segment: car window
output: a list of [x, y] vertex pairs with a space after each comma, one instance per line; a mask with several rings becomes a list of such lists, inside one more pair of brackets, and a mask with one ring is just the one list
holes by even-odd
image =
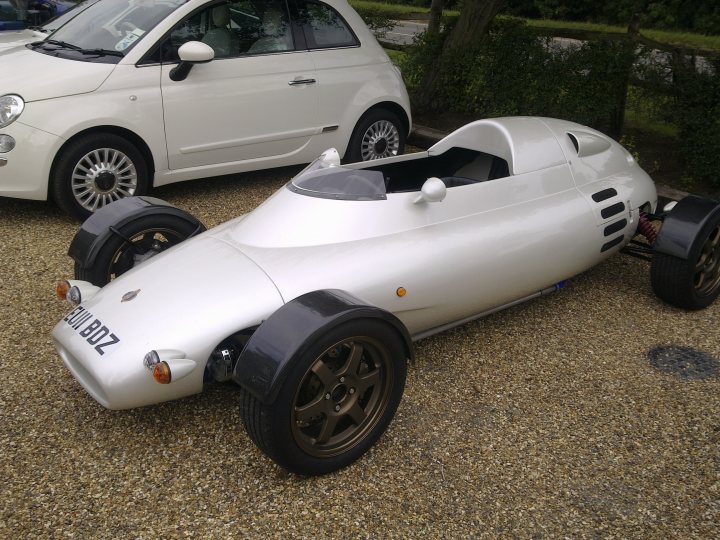
[[87, 8], [58, 29], [52, 35], [52, 41], [59, 42], [65, 47], [66, 52], [75, 49], [114, 51], [123, 55], [141, 41], [144, 35], [179, 7], [187, 2], [187, 0], [101, 0]]
[[51, 18], [44, 23], [43, 24], [41, 30], [44, 32], [52, 32], [65, 24], [80, 13], [85, 9], [100, 0], [83, 0], [65, 11]]
[[300, 16], [309, 49], [330, 48], [358, 46], [359, 42], [347, 23], [343, 19], [338, 12], [326, 4], [319, 2], [309, 1], [302, 4], [300, 8]]
[[189, 41], [200, 41], [212, 47], [215, 52], [215, 58], [223, 58], [291, 51], [295, 48], [286, 4], [284, 0], [264, 0], [258, 1], [246, 0], [219, 2], [193, 14], [178, 25], [171, 33], [162, 48], [162, 62], [177, 62], [179, 59], [177, 51], [181, 45]]

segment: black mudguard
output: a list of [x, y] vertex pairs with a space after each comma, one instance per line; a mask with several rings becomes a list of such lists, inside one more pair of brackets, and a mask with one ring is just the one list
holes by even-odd
[[720, 203], [714, 200], [690, 195], [680, 200], [674, 208], [665, 217], [656, 241], [653, 247], [654, 252], [673, 256], [685, 260], [691, 258], [695, 245], [695, 240], [708, 222], [713, 217], [720, 212]]
[[117, 230], [121, 229], [124, 225], [138, 218], [150, 215], [173, 215], [186, 220], [197, 227], [197, 233], [205, 230], [204, 225], [188, 212], [181, 210], [162, 200], [152, 197], [140, 196], [124, 198], [114, 202], [99, 209], [85, 221], [71, 242], [68, 252], [69, 256], [86, 268], [92, 267], [98, 252], [113, 233], [111, 227]]
[[318, 290], [303, 295], [285, 304], [260, 325], [246, 345], [234, 369], [233, 380], [266, 405], [273, 404], [289, 368], [295, 359], [299, 357], [324, 333], [348, 320], [361, 318], [380, 319], [396, 330], [405, 347], [407, 358], [414, 361], [414, 350], [409, 333], [400, 320], [391, 313], [366, 303], [344, 291], [336, 290]]

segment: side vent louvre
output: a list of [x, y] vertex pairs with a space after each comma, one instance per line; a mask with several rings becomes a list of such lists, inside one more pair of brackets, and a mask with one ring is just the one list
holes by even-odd
[[604, 244], [602, 248], [601, 247], [601, 252], [604, 252], [620, 244], [624, 240], [624, 236], [620, 236], [618, 237], [613, 239]]
[[622, 219], [609, 225], [604, 229], [604, 236], [609, 236], [624, 229], [627, 224], [627, 219]]
[[601, 210], [601, 215], [603, 219], [607, 219], [624, 211], [625, 207], [624, 203], [617, 203], [612, 205]]
[[609, 188], [598, 192], [592, 195], [592, 199], [596, 202], [601, 202], [618, 195], [617, 191], [613, 188]]

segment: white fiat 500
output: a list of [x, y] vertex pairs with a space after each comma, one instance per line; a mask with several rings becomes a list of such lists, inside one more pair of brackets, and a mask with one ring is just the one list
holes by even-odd
[[409, 102], [401, 76], [356, 12], [343, 0], [100, 0], [86, 8], [44, 40], [0, 51], [0, 196], [42, 200], [52, 197], [64, 211], [82, 218], [116, 199], [145, 193], [150, 187], [197, 178], [310, 162], [327, 147], [336, 146], [347, 161], [367, 160], [401, 154], [411, 122]]

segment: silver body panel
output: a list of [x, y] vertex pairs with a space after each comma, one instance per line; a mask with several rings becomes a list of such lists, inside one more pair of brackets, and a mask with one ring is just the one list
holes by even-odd
[[[125, 408], [155, 403], [202, 391], [202, 371], [212, 350], [229, 334], [260, 324], [283, 303], [311, 290], [341, 289], [397, 315], [415, 339], [532, 296], [595, 265], [617, 251], [635, 234], [640, 207], [648, 203], [654, 208], [658, 199], [651, 179], [617, 143], [588, 128], [556, 119], [513, 118], [474, 122], [445, 138], [428, 152], [348, 166], [357, 169], [422, 159], [459, 147], [491, 153], [507, 160], [511, 176], [448, 189], [444, 201], [416, 203], [418, 192], [388, 193], [386, 199], [354, 201], [304, 196], [282, 188], [250, 214], [225, 223], [146, 262], [106, 286], [83, 306], [121, 339], [101, 356], [67, 321], [60, 321], [53, 333], [61, 355], [78, 380], [107, 408]], [[142, 366], [143, 356], [151, 349], [181, 350], [200, 366], [179, 382], [159, 386]], [[597, 203], [592, 196], [611, 187], [616, 194]], [[622, 202], [622, 211], [603, 218], [604, 209]], [[606, 227], [624, 220], [626, 225], [608, 237]], [[120, 302], [124, 293], [141, 289], [131, 302]], [[570, 131], [578, 132], [580, 149], [575, 149]], [[600, 153], [577, 157], [584, 152], [600, 149]], [[408, 292], [404, 297], [395, 293], [400, 286]], [[605, 248], [609, 240], [617, 240], [611, 248]]]

